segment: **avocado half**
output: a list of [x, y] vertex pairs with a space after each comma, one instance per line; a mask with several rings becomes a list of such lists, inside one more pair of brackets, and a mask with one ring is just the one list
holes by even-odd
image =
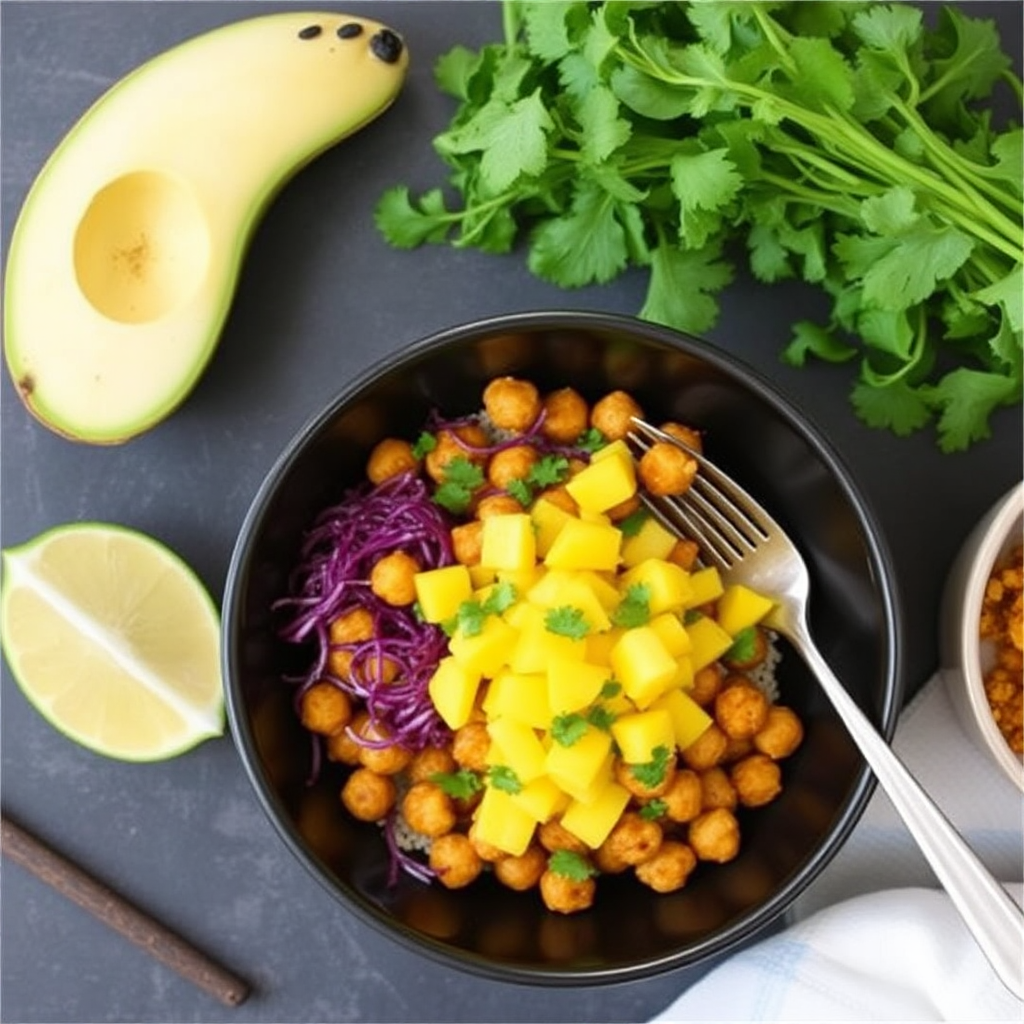
[[404, 83], [409, 55], [399, 36], [378, 22], [338, 13], [288, 11], [235, 22], [190, 40], [150, 60], [116, 84], [81, 117], [50, 157], [29, 192], [13, 231], [5, 281], [4, 348], [8, 367], [23, 402], [49, 428], [72, 439], [99, 444], [122, 442], [157, 425], [185, 399], [211, 358], [232, 301], [245, 248], [260, 215], [283, 184], [315, 156], [376, 118], [392, 103]]

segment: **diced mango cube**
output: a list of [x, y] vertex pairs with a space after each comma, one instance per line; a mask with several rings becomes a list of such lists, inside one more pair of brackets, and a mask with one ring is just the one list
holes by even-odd
[[546, 755], [546, 772], [564, 791], [577, 798], [586, 798], [591, 792], [595, 782], [611, 769], [611, 735], [588, 724], [586, 732], [569, 747], [556, 742], [552, 744]]
[[454, 659], [469, 672], [489, 678], [493, 677], [501, 667], [509, 661], [519, 637], [519, 632], [499, 616], [489, 615], [484, 619], [480, 632], [469, 637], [459, 628], [449, 640], [449, 649]]
[[615, 581], [616, 577], [612, 573], [583, 570], [578, 573], [579, 578], [584, 581], [594, 594], [606, 612], [610, 613], [616, 609], [622, 599]]
[[524, 615], [518, 639], [507, 662], [514, 672], [525, 674], [540, 673], [546, 674], [548, 665], [552, 658], [560, 655], [582, 661], [585, 656], [587, 648], [585, 639], [576, 640], [571, 637], [554, 633], [546, 628], [543, 609], [532, 609], [538, 613], [536, 617]]
[[611, 675], [610, 660], [610, 653], [624, 630], [614, 627], [606, 631], [588, 634], [585, 638], [586, 651], [585, 660], [591, 663], [609, 666], [607, 674]]
[[476, 564], [468, 567], [469, 572], [473, 588], [476, 589], [485, 586], [494, 582], [496, 578], [496, 571], [492, 568]]
[[626, 807], [630, 798], [629, 791], [617, 783], [609, 782], [587, 803], [575, 800], [568, 805], [560, 820], [565, 828], [592, 849], [600, 847], [618, 821]]
[[508, 669], [501, 669], [490, 683], [483, 705], [484, 712], [490, 717], [507, 716], [537, 729], [546, 729], [550, 723], [552, 714], [548, 698], [548, 686], [546, 674], [529, 674], [516, 673]]
[[480, 673], [472, 670], [461, 664], [452, 656], [446, 656], [440, 660], [428, 684], [428, 693], [435, 708], [448, 727], [454, 730], [462, 727], [470, 719], [481, 677]]
[[567, 521], [577, 518], [569, 512], [544, 497], [539, 497], [529, 511], [535, 527], [537, 556], [542, 558], [546, 555], [555, 539]]
[[620, 717], [611, 726], [612, 735], [618, 745], [623, 760], [630, 763], [641, 764], [653, 760], [656, 748], [663, 747], [670, 751], [674, 750], [676, 743], [672, 718], [668, 710], [664, 708], [655, 707], [648, 710]]
[[547, 775], [542, 775], [526, 784], [520, 792], [512, 795], [513, 802], [539, 823], [544, 823], [567, 806], [571, 798]]
[[667, 711], [671, 718], [676, 745], [683, 751], [690, 746], [712, 723], [712, 717], [682, 690], [676, 689], [668, 692], [656, 701], [652, 708]]
[[652, 516], [648, 515], [644, 519], [639, 529], [635, 534], [624, 538], [622, 546], [622, 564], [628, 568], [638, 565], [650, 558], [665, 560], [678, 541], [678, 537], [671, 532]]
[[483, 520], [480, 565], [498, 570], [520, 570], [532, 567], [536, 560], [536, 541], [531, 518], [526, 512], [489, 516]]
[[546, 752], [533, 728], [522, 722], [507, 716], [502, 716], [490, 720], [487, 725], [489, 736], [500, 752], [502, 762], [514, 771], [521, 782], [525, 784], [544, 774], [545, 768]]
[[677, 662], [666, 649], [658, 635], [650, 626], [646, 625], [626, 630], [611, 651], [610, 658], [615, 677], [622, 683], [625, 693], [639, 708], [645, 708], [664, 692], [671, 683], [678, 670]]
[[416, 573], [414, 577], [415, 592], [420, 611], [425, 620], [432, 623], [439, 623], [454, 616], [463, 602], [469, 600], [472, 594], [473, 586], [468, 568], [460, 563]]
[[691, 639], [691, 650], [689, 655], [694, 672], [715, 661], [732, 646], [732, 637], [713, 619], [707, 616], [700, 616], [686, 627]]
[[678, 655], [676, 659], [677, 667], [677, 673], [669, 685], [666, 689], [669, 689], [678, 687], [687, 690], [692, 689], [694, 682], [694, 671], [692, 661], [689, 654]]
[[734, 637], [741, 631], [754, 625], [764, 618], [774, 606], [772, 599], [742, 584], [730, 584], [724, 591], [718, 601], [715, 617], [719, 625], [728, 633]]
[[547, 676], [548, 690], [548, 702], [554, 716], [575, 711], [594, 703], [610, 676], [610, 670], [608, 666], [560, 656], [549, 659]]
[[691, 595], [687, 601], [686, 608], [698, 607], [718, 599], [725, 590], [718, 570], [713, 566], [700, 569], [690, 572]]
[[665, 612], [653, 617], [648, 624], [657, 634], [667, 650], [673, 657], [677, 657], [690, 651], [692, 644], [691, 640], [681, 619], [678, 615], [670, 612]]
[[550, 568], [575, 569], [614, 570], [618, 564], [622, 533], [614, 526], [602, 523], [571, 519], [559, 532], [544, 559], [545, 564]]
[[605, 457], [590, 463], [566, 483], [566, 489], [582, 510], [590, 512], [603, 512], [631, 498], [636, 493], [636, 478], [635, 465], [631, 454], [627, 448], [607, 451]]
[[630, 449], [624, 439], [618, 439], [607, 444], [599, 448], [591, 454], [591, 464], [602, 460], [608, 458], [627, 456], [631, 457]]
[[692, 588], [688, 572], [674, 563], [654, 558], [649, 558], [628, 570], [622, 576], [622, 590], [637, 584], [644, 585], [648, 590], [648, 602], [650, 613], [656, 615], [666, 611], [680, 610], [685, 607], [692, 593]]
[[502, 790], [487, 786], [475, 813], [473, 832], [476, 837], [514, 856], [518, 856], [525, 852], [533, 836], [536, 825], [535, 818], [515, 802], [512, 795]]

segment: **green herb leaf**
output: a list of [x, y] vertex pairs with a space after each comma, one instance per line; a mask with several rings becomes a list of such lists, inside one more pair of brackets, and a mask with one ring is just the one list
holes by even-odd
[[646, 521], [650, 518], [650, 514], [644, 508], [640, 508], [620, 520], [618, 524], [619, 529], [624, 538], [635, 537], [640, 531]]
[[554, 873], [578, 882], [584, 881], [598, 873], [591, 863], [581, 854], [565, 849], [553, 851], [548, 861], [548, 869]]
[[668, 810], [668, 805], [664, 800], [658, 799], [653, 799], [641, 806], [639, 810], [640, 817], [646, 820], [656, 820], [666, 815]]
[[424, 431], [419, 436], [412, 449], [413, 456], [417, 459], [422, 459], [428, 454], [436, 449], [437, 443], [437, 439], [434, 434]]
[[734, 636], [732, 644], [724, 656], [724, 660], [744, 663], [749, 661], [756, 655], [758, 645], [756, 627], [751, 626], [741, 630]]
[[574, 447], [578, 448], [584, 451], [595, 452], [601, 448], [606, 446], [607, 440], [599, 429], [595, 427], [591, 427], [584, 431], [574, 443]]
[[529, 506], [533, 500], [533, 491], [525, 479], [517, 478], [510, 481], [506, 487], [506, 491], [520, 503], [525, 508]]
[[650, 620], [650, 585], [638, 583], [629, 586], [625, 594], [611, 616], [614, 625], [627, 629], [644, 625]]
[[428, 779], [437, 784], [446, 794], [454, 799], [468, 799], [481, 790], [483, 785], [477, 773], [467, 769], [461, 769], [455, 772], [445, 773], [440, 772], [431, 774]]
[[514, 795], [522, 791], [523, 785], [517, 773], [510, 767], [502, 765], [492, 765], [487, 772], [488, 783], [495, 789]]
[[582, 610], [572, 606], [562, 606], [555, 608], [549, 609], [545, 616], [545, 628], [550, 632], [577, 640], [584, 638], [589, 632], [589, 625]]
[[550, 732], [553, 740], [562, 746], [571, 747], [587, 733], [587, 721], [580, 713], [569, 713], [559, 714], [552, 720]]
[[483, 603], [483, 611], [490, 615], [500, 615], [514, 604], [518, 597], [517, 590], [514, 584], [507, 580], [498, 580], [490, 589]]
[[464, 513], [469, 507], [475, 490], [483, 484], [484, 476], [480, 467], [464, 456], [456, 456], [445, 465], [442, 483], [434, 490], [433, 501], [455, 514]]
[[612, 724], [617, 720], [617, 714], [610, 709], [600, 704], [596, 704], [587, 711], [586, 719], [590, 724], [604, 732], [610, 732]]
[[658, 745], [652, 752], [653, 756], [650, 762], [629, 765], [631, 773], [640, 784], [649, 789], [657, 787], [664, 781], [672, 755], [670, 750], [665, 745]]

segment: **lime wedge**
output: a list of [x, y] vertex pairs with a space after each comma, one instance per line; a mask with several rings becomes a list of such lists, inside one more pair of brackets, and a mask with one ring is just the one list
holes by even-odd
[[133, 761], [159, 760], [183, 752], [203, 740], [224, 733], [224, 707], [219, 658], [219, 613], [208, 592], [189, 566], [157, 540], [124, 527], [100, 523], [76, 523], [57, 527], [3, 553], [3, 583], [0, 592], [0, 638], [8, 664], [26, 697], [51, 724], [73, 740], [103, 755]]

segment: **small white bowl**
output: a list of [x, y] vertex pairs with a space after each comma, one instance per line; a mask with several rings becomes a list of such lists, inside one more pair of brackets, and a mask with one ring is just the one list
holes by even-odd
[[1020, 483], [1004, 495], [978, 523], [966, 539], [952, 566], [944, 591], [940, 617], [940, 643], [941, 673], [953, 704], [966, 731], [991, 757], [1008, 778], [1024, 793], [1024, 764], [1012, 751], [996, 725], [984, 689], [984, 675], [990, 665], [991, 649], [979, 640], [979, 625], [985, 588], [994, 566], [1021, 542], [1024, 525], [1024, 483]]

